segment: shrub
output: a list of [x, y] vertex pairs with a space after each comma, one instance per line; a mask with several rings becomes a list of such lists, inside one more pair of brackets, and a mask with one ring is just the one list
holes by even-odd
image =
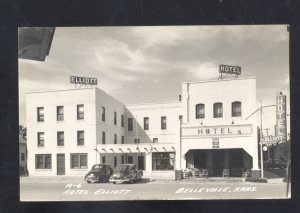
[[265, 183], [267, 183], [267, 179], [263, 178], [253, 177], [247, 177], [245, 180], [245, 181], [250, 182]]

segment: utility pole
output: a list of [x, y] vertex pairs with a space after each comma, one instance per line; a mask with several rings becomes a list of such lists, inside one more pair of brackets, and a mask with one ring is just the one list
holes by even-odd
[[262, 151], [263, 145], [263, 140], [262, 127], [263, 129], [262, 122], [262, 101], [260, 101], [260, 130], [261, 128], [260, 135], [260, 147], [261, 163], [261, 178], [264, 178], [263, 165], [263, 149]]

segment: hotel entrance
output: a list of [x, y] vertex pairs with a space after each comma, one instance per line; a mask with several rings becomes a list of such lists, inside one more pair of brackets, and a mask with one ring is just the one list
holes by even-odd
[[214, 177], [221, 177], [223, 173], [224, 169], [229, 169], [229, 175], [232, 177], [241, 177], [243, 171], [247, 170], [252, 168], [252, 157], [243, 149], [200, 149], [196, 150], [189, 150], [186, 155], [186, 163], [187, 168], [191, 168], [206, 169], [208, 170], [208, 175]]

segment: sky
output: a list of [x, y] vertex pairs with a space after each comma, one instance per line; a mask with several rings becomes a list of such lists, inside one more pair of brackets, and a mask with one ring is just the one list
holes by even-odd
[[[19, 114], [20, 124], [26, 125], [25, 104], [25, 93], [55, 90], [60, 89], [71, 89], [75, 88], [74, 84], [70, 84], [70, 75], [98, 78], [98, 87], [125, 104], [177, 101], [181, 86], [180, 82], [213, 79], [217, 79], [219, 75], [219, 64], [242, 66], [242, 72], [241, 77], [257, 76], [257, 107], [260, 100], [266, 105], [275, 104], [276, 91], [282, 91], [287, 97], [287, 111], [289, 115], [289, 35], [286, 25], [248, 25], [246, 26], [172, 26], [138, 27], [60, 27], [56, 29], [49, 55], [44, 62], [19, 59]], [[263, 115], [263, 128], [270, 128], [269, 135], [273, 133], [275, 122], [275, 107], [264, 108]]]

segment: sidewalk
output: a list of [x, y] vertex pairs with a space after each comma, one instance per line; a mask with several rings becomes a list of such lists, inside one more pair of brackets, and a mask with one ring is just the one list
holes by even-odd
[[52, 177], [46, 176], [48, 177], [44, 176], [38, 177], [29, 176], [27, 177], [20, 177], [20, 183], [56, 183], [77, 183], [84, 182], [84, 177], [78, 176], [80, 177], [68, 176], [50, 176]]

